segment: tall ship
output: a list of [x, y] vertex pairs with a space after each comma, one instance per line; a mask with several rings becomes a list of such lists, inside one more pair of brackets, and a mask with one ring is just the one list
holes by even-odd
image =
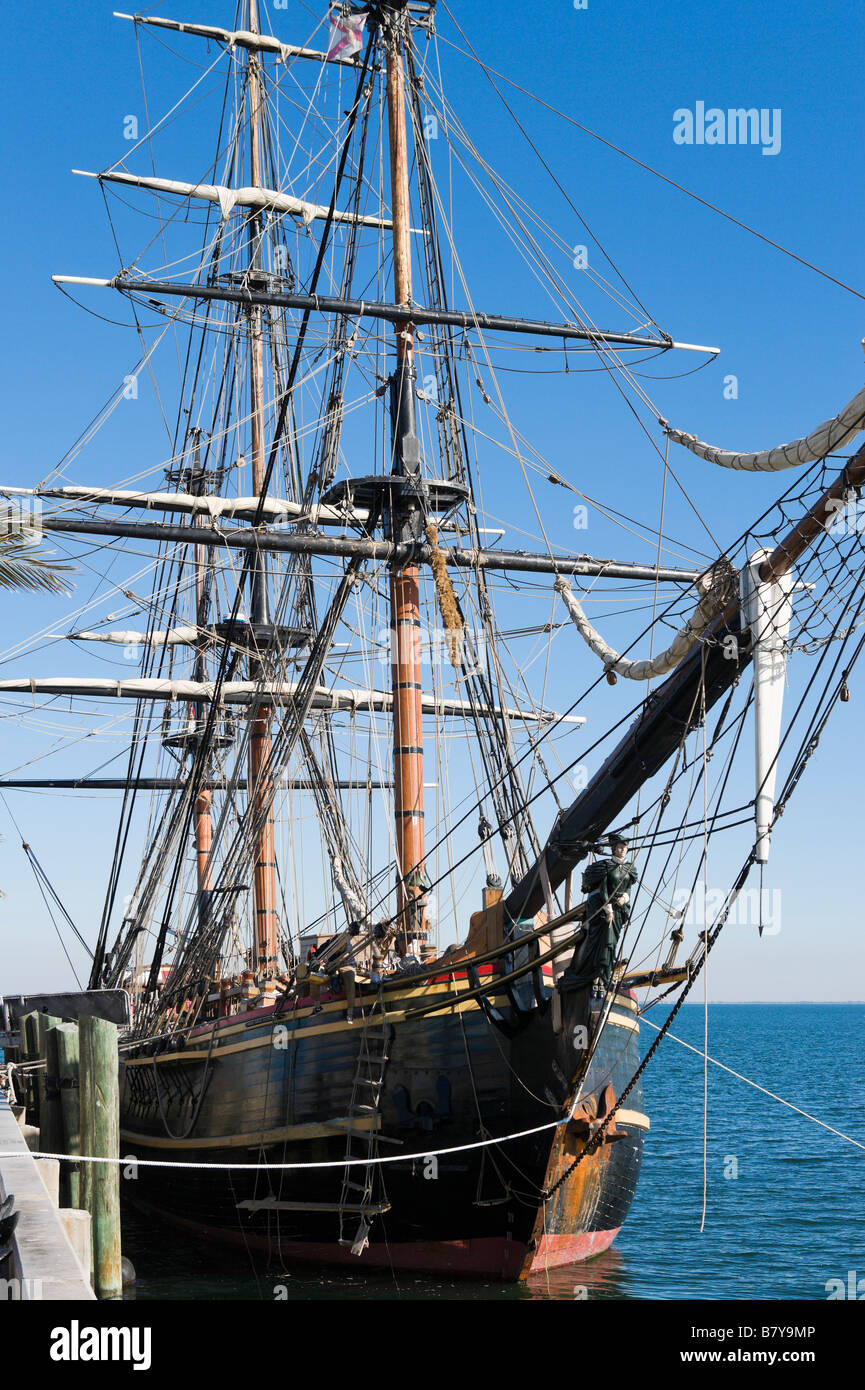
[[[119, 14], [151, 59], [169, 49], [191, 72], [184, 97], [148, 118], [114, 165], [91, 173], [105, 202], [118, 261], [54, 279], [95, 313], [123, 311], [142, 339], [142, 359], [116, 400], [157, 369], [170, 456], [154, 436], [150, 471], [108, 485], [62, 480], [0, 490], [8, 511], [47, 538], [134, 555], [137, 576], [107, 584], [99, 614], [55, 629], [97, 664], [92, 675], [2, 674], [0, 699], [125, 712], [123, 758], [75, 777], [3, 775], [1, 789], [118, 795], [117, 831], [90, 869], [107, 877], [101, 921], [82, 933], [91, 990], [126, 989], [132, 1014], [121, 1039], [121, 1154], [139, 1162], [128, 1200], [193, 1236], [288, 1261], [518, 1280], [607, 1250], [628, 1217], [650, 1124], [642, 1076], [740, 898], [762, 879], [773, 832], [847, 686], [864, 637], [861, 529], [845, 522], [865, 475], [865, 456], [843, 452], [865, 419], [864, 393], [805, 437], [753, 455], [721, 450], [658, 418], [632, 363], [712, 360], [718, 349], [675, 341], [613, 271], [590, 273], [544, 214], [498, 175], [447, 92], [447, 37], [496, 85], [449, 10], [428, 0], [337, 6], [313, 19], [304, 4], [275, 6], [269, 33], [257, 0], [243, 0], [225, 23]], [[607, 503], [585, 496], [566, 458], [548, 463], [506, 401], [512, 370], [597, 371], [647, 416], [665, 489], [672, 449], [698, 455], [699, 467], [792, 472], [779, 499], [730, 540], [674, 542], [658, 523], [654, 555], [620, 562], [549, 542], [557, 512], [604, 508], [644, 541], [613, 486]], [[472, 191], [526, 269], [478, 306], [459, 249], [461, 201]], [[719, 839], [742, 846], [741, 866], [716, 904], [707, 906], [707, 851]], [[176, 131], [199, 128], [205, 90], [218, 110], [209, 162]], [[641, 1048], [641, 1020], [650, 1007], [662, 1030]], [[593, 296], [621, 327], [601, 328]]]

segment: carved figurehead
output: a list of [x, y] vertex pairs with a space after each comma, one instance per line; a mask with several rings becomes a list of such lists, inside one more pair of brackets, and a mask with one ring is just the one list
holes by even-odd
[[629, 842], [616, 832], [608, 837], [610, 852], [608, 857], [598, 858], [584, 870], [581, 887], [586, 894], [586, 936], [577, 946], [570, 964], [562, 976], [561, 989], [566, 992], [590, 986], [598, 979], [605, 991], [609, 989], [621, 935], [629, 919], [632, 888], [637, 878], [636, 869], [627, 856]]

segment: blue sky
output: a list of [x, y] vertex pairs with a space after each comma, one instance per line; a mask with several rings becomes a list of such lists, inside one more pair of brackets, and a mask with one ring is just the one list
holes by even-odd
[[[854, 288], [865, 290], [861, 269], [863, 94], [849, 5], [603, 3], [488, 6], [469, 0], [452, 7], [465, 34], [487, 62], [557, 108]], [[807, 432], [848, 400], [862, 384], [863, 301], [726, 221], [511, 89], [502, 88], [513, 110], [610, 256], [660, 325], [679, 340], [720, 345], [718, 361], [688, 376], [704, 359], [683, 354], [649, 365], [641, 382], [666, 419], [723, 447], [757, 449]], [[3, 374], [7, 397], [2, 481], [27, 486], [47, 475], [140, 354], [134, 332], [98, 320], [65, 300], [51, 284], [51, 273], [111, 275], [118, 264], [96, 184], [70, 176], [70, 168], [103, 169], [124, 154], [123, 121], [130, 112], [144, 120], [133, 26], [111, 18], [111, 6], [83, 1], [53, 8], [35, 45], [29, 25], [7, 33], [7, 76], [3, 89], [7, 201], [2, 230], [6, 315]], [[839, 710], [776, 838], [767, 884], [784, 892], [783, 929], [760, 940], [754, 926], [730, 927], [712, 957], [710, 995], [719, 999], [862, 999], [861, 907], [847, 871], [858, 827], [862, 758], [857, 716], [861, 677], [855, 675], [852, 702]], [[563, 476], [639, 520], [658, 521], [660, 458], [606, 379], [575, 372], [567, 378], [503, 376], [513, 420]], [[609, 273], [596, 247], [539, 163], [483, 75], [444, 40], [463, 46], [446, 13], [439, 14], [444, 87], [480, 152], [575, 246], [587, 243], [592, 266]], [[11, 796], [10, 805], [84, 934], [92, 937], [107, 870], [114, 803]], [[4, 807], [0, 804], [4, 990], [70, 983]], [[455, 225], [474, 304], [494, 311], [554, 317], [550, 306], [477, 202], [467, 198]], [[107, 484], [167, 452], [156, 403], [145, 382], [141, 401], [123, 408], [71, 469], [68, 480]], [[789, 482], [722, 473], [678, 450], [670, 463], [723, 547]], [[706, 108], [754, 107], [781, 113], [779, 153], [765, 156], [759, 146], [675, 144], [674, 112]], [[537, 494], [551, 543], [620, 558], [651, 559], [652, 547], [593, 514], [587, 531], [573, 534], [570, 496], [540, 485]], [[151, 112], [164, 112], [189, 84], [191, 69], [152, 42], [143, 46]], [[58, 615], [49, 600], [2, 598], [4, 649]], [[166, 134], [164, 174], [196, 179], [194, 112], [191, 133], [181, 124]], [[560, 707], [593, 677], [591, 661], [574, 638], [556, 675]], [[285, 41], [306, 41], [320, 13], [292, 0], [269, 16]], [[684, 499], [670, 487], [667, 533], [708, 551], [709, 543]], [[189, 0], [154, 12], [207, 23], [233, 24], [232, 4]], [[494, 510], [515, 519], [526, 514], [525, 489], [515, 470], [502, 470]], [[32, 667], [8, 663], [7, 673], [53, 674], [85, 666], [59, 643]], [[16, 767], [35, 738], [3, 719], [1, 768]], [[620, 328], [624, 316], [587, 286], [585, 297], [600, 324]], [[114, 297], [94, 291], [80, 295], [87, 308], [129, 323]], [[83, 761], [89, 769], [118, 750], [107, 746]], [[563, 258], [559, 268], [583, 294], [578, 272]], [[86, 602], [90, 580], [81, 574], [74, 602]], [[620, 717], [626, 695], [611, 696], [610, 717]], [[446, 156], [442, 140], [432, 158], [443, 176]], [[725, 399], [724, 380], [736, 376], [737, 398]], [[717, 880], [736, 866], [721, 853]], [[596, 701], [590, 726], [601, 728], [604, 712]], [[72, 755], [58, 776], [82, 769]], [[203, 56], [174, 38], [172, 50]]]

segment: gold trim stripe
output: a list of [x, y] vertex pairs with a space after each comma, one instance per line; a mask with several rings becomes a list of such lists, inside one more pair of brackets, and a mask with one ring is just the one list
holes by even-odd
[[375, 1129], [380, 1129], [381, 1117], [377, 1115], [369, 1117], [356, 1117], [353, 1123], [349, 1117], [334, 1120], [328, 1123], [313, 1122], [264, 1131], [256, 1131], [238, 1135], [219, 1136], [196, 1139], [179, 1139], [139, 1133], [121, 1129], [120, 1136], [126, 1142], [145, 1147], [172, 1149], [257, 1148], [287, 1141], [306, 1141], [343, 1135], [351, 1122], [353, 1130], [368, 1130], [375, 1121]]
[[[352, 1031], [361, 1036], [363, 1031], [363, 1019], [359, 1017], [351, 1023], [345, 1021], [304, 1028], [289, 1028], [286, 1020], [282, 1018], [275, 1020], [263, 1018], [258, 1025], [272, 1028], [265, 1036], [227, 1045], [215, 1044], [211, 1053], [205, 1049], [193, 1051], [188, 1050], [127, 1059], [124, 1067], [149, 1066], [156, 1060], [161, 1064], [173, 1062], [198, 1061], [212, 1060], [247, 1050], [273, 1046], [273, 1030], [280, 1025], [288, 1028], [286, 1045], [277, 1050], [287, 1050], [289, 1043], [314, 1037]], [[466, 1013], [480, 1008], [477, 1000], [468, 1000], [441, 1010], [442, 1014]], [[384, 1021], [388, 1024], [397, 1024], [405, 1021], [406, 1011], [388, 1013]], [[494, 998], [490, 1002], [498, 1008], [507, 1005], [507, 998]]]
[[[180, 1139], [143, 1134], [121, 1129], [120, 1134], [123, 1141], [145, 1147], [172, 1150], [182, 1149], [257, 1148], [289, 1141], [309, 1141], [343, 1134], [351, 1120], [347, 1117], [327, 1123], [308, 1123], [266, 1131], [256, 1131], [245, 1134], [209, 1137], [196, 1140]], [[651, 1129], [649, 1116], [635, 1110], [623, 1109], [616, 1112], [615, 1121], [647, 1132]], [[353, 1128], [366, 1130], [375, 1122], [376, 1129], [380, 1128], [381, 1116], [356, 1117]]]
[[611, 1011], [608, 1016], [607, 1023], [635, 1032], [639, 1033], [639, 1025], [637, 1021], [626, 1018]]

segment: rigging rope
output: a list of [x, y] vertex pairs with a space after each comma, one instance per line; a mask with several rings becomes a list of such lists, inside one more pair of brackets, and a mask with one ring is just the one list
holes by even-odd
[[613, 649], [589, 622], [569, 580], [559, 575], [553, 586], [561, 596], [577, 629], [587, 644], [603, 662], [608, 679], [619, 675], [632, 680], [649, 680], [672, 671], [696, 646], [713, 621], [726, 607], [735, 594], [735, 576], [728, 561], [724, 557], [701, 576], [696, 587], [702, 594], [696, 608], [665, 651], [652, 658], [639, 660], [623, 657]]
[[781, 446], [757, 452], [747, 453], [722, 450], [701, 441], [696, 436], [673, 428], [663, 419], [659, 420], [666, 435], [698, 456], [721, 467], [751, 472], [772, 472], [784, 470], [819, 460], [844, 447], [865, 427], [865, 387], [835, 416], [823, 422], [808, 435]]
[[431, 567], [435, 581], [439, 607], [446, 631], [446, 638], [450, 660], [455, 669], [460, 670], [462, 666], [461, 653], [461, 638], [464, 626], [444, 554], [438, 542], [438, 528], [434, 522], [430, 521], [425, 528], [425, 534], [431, 550]]
[[865, 299], [865, 294], [795, 253], [692, 191], [629, 153], [527, 89], [506, 75], [484, 63], [473, 53], [468, 53], [441, 35], [443, 42], [474, 60], [486, 72], [491, 73], [536, 103], [605, 146], [697, 202], [819, 275], [861, 299]]

